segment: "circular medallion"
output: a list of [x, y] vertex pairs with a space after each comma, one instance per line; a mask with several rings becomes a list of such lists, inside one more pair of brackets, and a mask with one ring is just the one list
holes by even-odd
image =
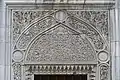
[[66, 17], [66, 13], [63, 11], [58, 11], [57, 13], [56, 11], [55, 18], [60, 21], [64, 21]]
[[108, 53], [106, 51], [102, 51], [98, 53], [98, 57], [100, 61], [104, 61], [103, 62], [108, 60]]
[[17, 50], [13, 52], [13, 59], [18, 62], [19, 62], [23, 59], [23, 55], [22, 51], [18, 50]]

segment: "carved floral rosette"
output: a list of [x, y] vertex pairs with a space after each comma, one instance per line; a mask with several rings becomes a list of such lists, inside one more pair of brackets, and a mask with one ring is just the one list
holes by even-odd
[[[29, 11], [23, 10], [21, 11], [13, 11], [13, 29], [12, 33], [13, 39], [12, 38], [14, 48], [13, 55], [12, 53], [13, 58], [12, 59], [13, 63], [21, 63], [18, 65], [13, 65], [14, 76], [14, 80], [16, 80], [16, 78], [21, 78], [21, 72], [17, 71], [18, 67], [22, 65], [24, 71], [23, 72], [25, 71], [26, 80], [31, 80], [32, 75], [38, 71], [38, 73], [45, 74], [56, 74], [61, 72], [58, 71], [62, 71], [61, 73], [73, 73], [77, 71], [77, 74], [81, 72], [85, 74], [93, 74], [95, 75], [89, 75], [91, 76], [89, 80], [96, 80], [96, 73], [100, 73], [100, 79], [98, 80], [108, 80], [108, 76], [107, 71], [109, 70], [109, 66], [110, 64], [106, 67], [103, 65], [99, 67], [96, 66], [103, 63], [109, 63], [109, 59], [110, 60], [109, 56], [110, 56], [108, 44], [108, 11], [96, 11], [66, 10], [48, 10], [40, 11], [36, 10]], [[99, 72], [97, 71], [93, 71], [95, 70], [96, 70], [99, 69]], [[106, 76], [103, 76], [104, 72]], [[92, 71], [93, 70], [91, 70], [89, 69], [95, 69]], [[91, 67], [91, 65], [93, 66], [95, 67]], [[17, 79], [20, 80], [22, 79]]]

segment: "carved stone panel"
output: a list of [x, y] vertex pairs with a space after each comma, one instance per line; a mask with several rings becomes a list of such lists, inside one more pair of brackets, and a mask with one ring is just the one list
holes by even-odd
[[[108, 74], [110, 62], [110, 54], [109, 50], [108, 41], [109, 36], [108, 31], [109, 26], [108, 25], [108, 11], [96, 11], [90, 10], [86, 11], [80, 10], [16, 10], [11, 14], [13, 14], [12, 19], [13, 23], [11, 34], [12, 36], [11, 41], [13, 42], [12, 45], [13, 50], [12, 53], [12, 59], [14, 75], [14, 80], [21, 80], [21, 77], [22, 77], [27, 80], [31, 80], [32, 75], [36, 72], [36, 70], [40, 73], [49, 73], [49, 70], [53, 70], [53, 74], [55, 73], [59, 73], [59, 69], [61, 70], [65, 73], [70, 70], [73, 72], [79, 68], [78, 73], [83, 72], [80, 70], [83, 70], [87, 72], [86, 74], [90, 74], [89, 80], [103, 80], [108, 80]], [[21, 76], [21, 75], [25, 70], [25, 77]], [[98, 73], [100, 73], [99, 75], [99, 79], [95, 77]], [[104, 63], [109, 65], [100, 65]], [[90, 65], [94, 65], [94, 68], [90, 66]], [[94, 69], [95, 70], [90, 70], [90, 69]], [[27, 71], [29, 74], [26, 73]], [[60, 68], [62, 65], [61, 69]], [[98, 71], [93, 71], [96, 70]]]
[[67, 63], [71, 64], [74, 63], [79, 64], [81, 60], [82, 61], [96, 61], [96, 55], [92, 46], [89, 41], [84, 35], [80, 35], [80, 34], [62, 25], [59, 25], [57, 26], [53, 29], [43, 34], [43, 33], [32, 42], [34, 43], [31, 43], [30, 48], [29, 48], [27, 53], [26, 62], [34, 62], [45, 63], [49, 64], [54, 63], [55, 65], [55, 63], [59, 64], [58, 63], [62, 64], [64, 63], [69, 64]]

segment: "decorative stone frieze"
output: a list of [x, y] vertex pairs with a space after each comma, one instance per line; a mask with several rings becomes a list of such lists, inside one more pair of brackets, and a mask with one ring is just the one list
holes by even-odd
[[45, 65], [47, 64], [43, 65], [39, 65], [41, 64], [35, 65], [31, 65], [29, 64], [25, 66], [24, 75], [26, 76], [25, 79], [26, 80], [33, 80], [33, 77], [30, 77], [35, 75], [33, 74], [55, 74], [53, 75], [58, 74], [66, 74], [67, 75], [72, 74], [76, 75], [77, 74], [88, 74], [89, 78], [89, 80], [97, 78], [96, 77], [96, 65], [91, 65], [93, 64], [89, 65], [90, 64], [84, 65], [72, 65], [68, 64], [70, 65], [65, 64], [59, 65]]

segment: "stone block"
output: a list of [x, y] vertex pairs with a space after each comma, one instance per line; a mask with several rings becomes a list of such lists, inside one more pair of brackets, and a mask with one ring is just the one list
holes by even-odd
[[115, 53], [116, 55], [114, 56], [119, 56], [120, 58], [120, 42], [116, 42], [115, 45]]
[[0, 43], [0, 65], [4, 65], [4, 61], [5, 59], [4, 54], [5, 56], [5, 43], [1, 42]]
[[116, 58], [115, 62], [116, 60], [115, 64], [116, 62], [115, 71], [116, 75], [115, 76], [115, 80], [120, 80], [120, 56], [116, 56]]
[[115, 52], [116, 54], [116, 49], [115, 45], [116, 47], [116, 42], [111, 42], [111, 56], [114, 56], [112, 57], [116, 56]]
[[11, 57], [12, 55], [10, 53], [11, 49], [10, 51], [10, 43], [8, 42], [5, 43], [6, 47], [6, 53], [5, 58], [6, 56], [6, 60], [5, 63], [6, 61], [5, 65], [10, 66], [11, 64]]
[[0, 65], [0, 80], [5, 80], [4, 77], [4, 71], [5, 67], [2, 65]]
[[0, 28], [0, 42], [5, 42], [5, 28]]

